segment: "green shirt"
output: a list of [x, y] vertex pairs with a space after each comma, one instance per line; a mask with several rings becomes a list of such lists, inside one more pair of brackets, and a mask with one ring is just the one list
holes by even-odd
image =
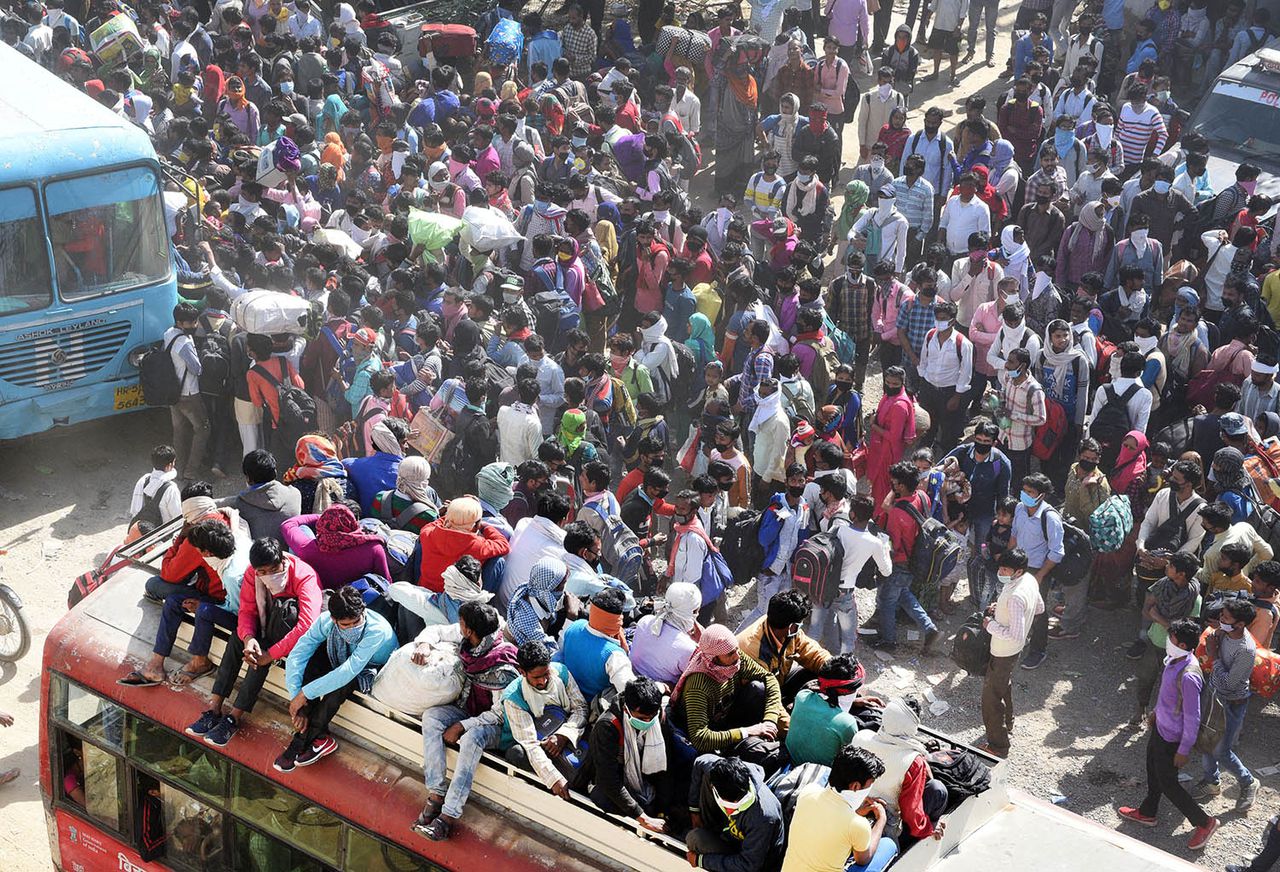
[[793, 764], [814, 763], [830, 766], [838, 750], [851, 741], [860, 728], [857, 719], [839, 708], [833, 708], [822, 695], [806, 688], [797, 695], [791, 716], [790, 726], [786, 739], [786, 746]]

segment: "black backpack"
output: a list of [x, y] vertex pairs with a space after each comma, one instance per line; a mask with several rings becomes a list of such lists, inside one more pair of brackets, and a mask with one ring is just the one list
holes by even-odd
[[1127, 403], [1140, 390], [1146, 389], [1140, 384], [1136, 383], [1129, 386], [1122, 395], [1117, 393], [1113, 385], [1104, 386], [1104, 401], [1089, 429], [1089, 435], [1096, 439], [1105, 446], [1112, 446], [1117, 449], [1127, 434], [1133, 429]]
[[252, 368], [268, 381], [276, 389], [278, 396], [279, 418], [275, 423], [283, 444], [294, 445], [303, 435], [315, 431], [317, 424], [317, 417], [314, 399], [302, 389], [295, 386], [291, 383], [282, 383], [268, 369], [256, 363]]
[[229, 341], [221, 335], [216, 333], [202, 336], [197, 344], [198, 354], [202, 369], [199, 379], [200, 392], [206, 395], [220, 397], [230, 397], [233, 389]]
[[676, 380], [671, 386], [671, 401], [677, 409], [684, 407], [690, 397], [693, 386], [702, 382], [702, 374], [697, 371], [696, 359], [692, 351], [682, 342], [673, 341], [672, 345], [679, 368], [679, 375]]
[[735, 579], [742, 581], [752, 578], [761, 571], [765, 553], [764, 547], [759, 544], [759, 531], [762, 513], [755, 510], [745, 510], [734, 519], [727, 524], [720, 547], [721, 554], [724, 558]]
[[910, 565], [915, 584], [926, 587], [937, 584], [954, 570], [964, 546], [961, 538], [936, 518], [923, 516], [912, 503], [905, 499], [896, 501], [894, 505], [909, 514], [919, 528], [910, 559]]
[[986, 791], [991, 787], [990, 772], [974, 752], [966, 748], [954, 747], [931, 752], [927, 757], [928, 765], [931, 774], [946, 786], [948, 795], [947, 812], [952, 811], [966, 799]]
[[1063, 587], [1073, 586], [1088, 579], [1094, 556], [1092, 541], [1087, 532], [1067, 522], [1060, 513], [1047, 508], [1041, 515], [1042, 535], [1048, 541], [1047, 518], [1051, 512], [1058, 515], [1063, 527], [1063, 559], [1053, 568], [1052, 577]]
[[557, 290], [545, 290], [537, 293], [527, 300], [529, 308], [534, 317], [534, 330], [543, 340], [548, 349], [559, 348], [562, 318], [566, 300]]
[[177, 485], [173, 480], [163, 482], [152, 495], [148, 495], [144, 492], [144, 501], [142, 506], [129, 522], [129, 527], [141, 521], [149, 523], [154, 527], [159, 527], [164, 523], [160, 509], [160, 504], [170, 489], [176, 489]]
[[950, 655], [952, 660], [968, 673], [975, 675], [985, 675], [989, 661], [991, 639], [991, 635], [983, 626], [983, 614], [974, 614], [961, 626], [953, 640]]
[[174, 345], [184, 335], [180, 333], [166, 345], [157, 344], [145, 353], [139, 362], [140, 384], [144, 401], [149, 406], [172, 406], [180, 401], [182, 383], [172, 360], [171, 351]]

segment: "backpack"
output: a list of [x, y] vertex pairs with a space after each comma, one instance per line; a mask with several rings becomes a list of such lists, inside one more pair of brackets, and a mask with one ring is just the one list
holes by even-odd
[[212, 327], [207, 315], [202, 315], [199, 320], [207, 332], [197, 338], [196, 345], [202, 369], [199, 379], [199, 389], [202, 394], [217, 397], [230, 397], [233, 387], [230, 355], [229, 338], [231, 324], [229, 320], [223, 323], [224, 330], [215, 331]]
[[137, 513], [130, 519], [129, 526], [142, 521], [148, 522], [155, 527], [159, 527], [164, 523], [160, 510], [160, 505], [166, 493], [171, 489], [177, 489], [176, 481], [170, 480], [162, 483], [152, 496], [144, 494], [144, 503]]
[[102, 562], [97, 569], [87, 571], [76, 578], [68, 591], [67, 602], [68, 609], [73, 608], [99, 587], [116, 572], [132, 563], [132, 558], [117, 558], [117, 554], [124, 546], [122, 545], [112, 550]]
[[699, 585], [702, 596], [702, 606], [706, 608], [718, 601], [725, 591], [734, 584], [734, 577], [724, 557], [704, 531], [698, 528], [682, 535], [699, 535], [703, 540], [707, 549], [707, 557], [704, 563]]
[[1098, 363], [1093, 372], [1093, 383], [1099, 385], [1107, 384], [1111, 381], [1110, 368], [1111, 360], [1119, 352], [1116, 344], [1100, 336], [1095, 336], [1095, 352]]
[[[803, 391], [799, 391], [794, 394], [788, 389], [788, 382], [779, 382], [779, 388], [785, 400], [793, 408], [797, 419], [802, 419], [811, 423], [816, 420], [816, 410], [814, 406], [816, 399], [811, 401], [809, 397], [804, 395]], [[800, 384], [804, 382], [793, 382]]]
[[1035, 429], [1031, 449], [1034, 456], [1042, 461], [1050, 460], [1056, 452], [1069, 426], [1063, 404], [1045, 395], [1046, 422]]
[[1242, 384], [1245, 376], [1236, 374], [1232, 370], [1235, 360], [1246, 348], [1241, 345], [1228, 359], [1225, 366], [1218, 370], [1211, 366], [1204, 369], [1191, 378], [1187, 385], [1186, 394], [1186, 408], [1193, 408], [1198, 405], [1212, 409], [1214, 393], [1219, 383], [1228, 382], [1237, 386]]
[[1088, 521], [1091, 542], [1095, 550], [1100, 553], [1112, 553], [1119, 550], [1132, 529], [1134, 521], [1128, 496], [1121, 494], [1112, 494], [1091, 513]]
[[1089, 435], [1096, 439], [1103, 445], [1118, 448], [1125, 437], [1133, 428], [1127, 404], [1139, 390], [1145, 389], [1139, 382], [1129, 386], [1122, 395], [1117, 394], [1113, 386], [1109, 385], [1104, 387], [1104, 404], [1098, 411], [1089, 430]]
[[610, 568], [612, 574], [626, 584], [636, 593], [640, 593], [640, 581], [644, 563], [644, 553], [636, 533], [626, 526], [618, 514], [607, 514], [597, 502], [584, 504], [584, 508], [589, 508], [596, 512], [603, 523], [604, 529], [601, 540], [601, 558]]
[[1047, 542], [1047, 519], [1050, 512], [1058, 515], [1063, 527], [1063, 559], [1053, 568], [1052, 577], [1063, 587], [1073, 586], [1088, 579], [1094, 558], [1094, 550], [1089, 535], [1079, 528], [1070, 524], [1056, 510], [1048, 509], [1041, 514], [1042, 533]]
[[[414, 581], [409, 570], [415, 550], [418, 546], [419, 536], [411, 530], [393, 529], [381, 520], [374, 518], [365, 518], [360, 520], [360, 526], [366, 531], [378, 536], [384, 543], [392, 581]], [[410, 517], [411, 512], [407, 510], [403, 514]]]
[[947, 789], [948, 799], [946, 811], [951, 812], [966, 799], [984, 792], [991, 787], [990, 771], [972, 750], [962, 747], [952, 747], [931, 752], [927, 756], [929, 770]]
[[916, 582], [925, 587], [936, 585], [956, 568], [962, 549], [962, 539], [936, 518], [923, 516], [909, 500], [897, 500], [894, 505], [909, 514], [920, 528], [910, 558], [911, 571]]
[[814, 534], [807, 539], [796, 549], [792, 571], [793, 587], [808, 596], [813, 604], [828, 608], [838, 596], [844, 555], [843, 548], [836, 530]]
[[684, 406], [691, 393], [693, 386], [701, 381], [702, 373], [698, 371], [696, 358], [692, 350], [682, 342], [673, 341], [672, 344], [678, 364], [680, 375], [675, 384], [671, 385], [672, 393], [672, 401], [680, 407]]
[[[294, 445], [300, 437], [316, 430], [317, 417], [314, 399], [302, 389], [295, 386], [291, 383], [282, 383], [268, 369], [256, 363], [250, 370], [257, 372], [271, 384], [277, 392], [278, 398], [279, 418], [275, 423], [283, 444]], [[292, 372], [292, 366], [286, 362], [289, 371]]]
[[973, 675], [985, 675], [989, 661], [991, 639], [991, 635], [983, 626], [983, 614], [973, 614], [958, 630], [953, 640], [950, 655], [952, 660], [965, 671]]
[[856, 343], [848, 333], [836, 325], [828, 313], [824, 312], [824, 328], [827, 338], [831, 343], [839, 362], [851, 366], [855, 365], [856, 359]]
[[502, 66], [514, 63], [520, 58], [524, 45], [524, 38], [520, 23], [512, 19], [503, 18], [496, 21], [485, 42], [485, 52], [491, 63]]
[[842, 362], [833, 347], [813, 340], [806, 340], [798, 344], [803, 345], [812, 349], [815, 355], [809, 379], [812, 385], [815, 398], [820, 397], [826, 397], [829, 386], [834, 377], [835, 370]]
[[[611, 275], [602, 258], [595, 262], [594, 267], [587, 272], [587, 282], [588, 286], [594, 287], [602, 303], [596, 313], [610, 318], [621, 311], [621, 296], [618, 292]], [[588, 299], [589, 295], [584, 288], [583, 300]]]
[[612, 387], [613, 403], [610, 413], [610, 423], [611, 435], [620, 435], [634, 426], [637, 419], [637, 415], [634, 405], [626, 388], [620, 378], [611, 375], [610, 379]]
[[580, 318], [576, 311], [566, 304], [566, 298], [558, 290], [547, 290], [537, 293], [528, 299], [529, 308], [534, 317], [535, 332], [544, 339], [547, 348], [558, 351], [561, 337], [578, 326]]
[[139, 363], [139, 379], [144, 401], [149, 406], [171, 406], [177, 404], [181, 397], [182, 381], [178, 375], [170, 353], [174, 345], [184, 334], [180, 333], [166, 345], [156, 344], [143, 355]]
[[765, 558], [765, 548], [761, 538], [762, 512], [748, 509], [744, 510], [726, 525], [721, 542], [721, 552], [735, 577], [745, 580], [754, 577], [762, 571]]

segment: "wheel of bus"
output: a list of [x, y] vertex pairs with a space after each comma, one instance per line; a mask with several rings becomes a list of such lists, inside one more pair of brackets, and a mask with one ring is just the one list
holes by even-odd
[[29, 650], [31, 642], [30, 632], [21, 613], [22, 602], [6, 587], [0, 584], [0, 661], [15, 662], [22, 658]]

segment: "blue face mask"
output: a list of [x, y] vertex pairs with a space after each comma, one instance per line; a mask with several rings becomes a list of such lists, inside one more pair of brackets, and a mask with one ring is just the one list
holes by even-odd
[[1165, 195], [1170, 191], [1171, 183], [1167, 181], [1157, 181], [1153, 183], [1153, 188], [1155, 192], [1161, 195]]
[[282, 95], [291, 95], [294, 90], [294, 82], [287, 80], [279, 83], [279, 90]]
[[1060, 154], [1070, 149], [1074, 141], [1074, 133], [1069, 130], [1055, 130], [1054, 141], [1055, 147]]
[[358, 644], [362, 637], [365, 629], [365, 623], [363, 620], [358, 624], [349, 628], [343, 628], [335, 625], [335, 629], [345, 643], [353, 646]]
[[1031, 496], [1025, 492], [1020, 493], [1020, 499], [1022, 504], [1030, 508], [1034, 508], [1039, 502], [1039, 498]]

